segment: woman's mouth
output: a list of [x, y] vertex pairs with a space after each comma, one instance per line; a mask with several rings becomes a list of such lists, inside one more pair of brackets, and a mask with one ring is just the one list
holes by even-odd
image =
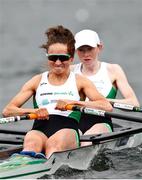
[[87, 62], [91, 60], [92, 59], [86, 58], [82, 60], [86, 61], [84, 62]]

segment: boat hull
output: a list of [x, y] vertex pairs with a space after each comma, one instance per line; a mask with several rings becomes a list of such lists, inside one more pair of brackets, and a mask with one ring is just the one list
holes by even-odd
[[[107, 150], [118, 151], [126, 148], [130, 148], [135, 147], [141, 144], [142, 143], [138, 140], [142, 138], [142, 133], [132, 135], [123, 137], [115, 139], [112, 139], [108, 141], [103, 142], [99, 144], [92, 145], [78, 148], [77, 149], [69, 150], [61, 152], [55, 152], [48, 160], [38, 159], [40, 160], [31, 159], [31, 162], [26, 164], [20, 163], [22, 164], [15, 165], [15, 167], [9, 166], [6, 167], [6, 160], [0, 163], [0, 179], [17, 178], [27, 179], [32, 178], [41, 178], [44, 174], [50, 175], [55, 173], [61, 166], [66, 165], [71, 168], [81, 170], [87, 170], [90, 166], [92, 162], [92, 159], [99, 154], [102, 153]], [[9, 161], [10, 161], [12, 157], [10, 157]], [[16, 160], [16, 155], [15, 157], [15, 162]]]

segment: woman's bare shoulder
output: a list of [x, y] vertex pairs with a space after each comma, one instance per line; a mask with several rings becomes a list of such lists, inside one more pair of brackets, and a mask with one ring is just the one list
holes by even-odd
[[83, 86], [87, 85], [88, 84], [93, 84], [88, 78], [84, 76], [79, 74], [75, 74], [77, 82], [78, 83], [82, 85]]
[[122, 67], [118, 64], [115, 64], [107, 63], [107, 68], [108, 72], [112, 74], [116, 73], [120, 73], [118, 72], [122, 71]]
[[37, 80], [37, 81], [41, 79], [42, 75], [43, 74], [38, 74], [34, 76], [33, 76], [31, 80]]
[[38, 86], [42, 76], [42, 74], [38, 74], [34, 76], [23, 85], [23, 88], [31, 88], [36, 89]]

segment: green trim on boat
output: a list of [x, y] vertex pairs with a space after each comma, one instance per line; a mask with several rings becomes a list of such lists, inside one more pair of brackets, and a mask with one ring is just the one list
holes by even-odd
[[[17, 154], [12, 155], [10, 158], [9, 158], [1, 163], [0, 164], [0, 172], [5, 172], [5, 173], [9, 172], [13, 170], [15, 170], [15, 173], [21, 168], [25, 167], [26, 165], [27, 169], [29, 164], [29, 166], [39, 164], [43, 164], [48, 161], [45, 159], [31, 158], [33, 157]], [[36, 174], [49, 171], [50, 169], [51, 168], [47, 168], [47, 169], [25, 173], [20, 174], [12, 175], [1, 177], [0, 178], [1, 179], [15, 178], [25, 176]]]
[[7, 179], [16, 178], [24, 176], [24, 177], [27, 176], [40, 173], [49, 171], [51, 169], [49, 168], [50, 169], [38, 170], [40, 171], [26, 173], [17, 175], [11, 175], [13, 176], [9, 175], [11, 176], [0, 177], [0, 179]]
[[32, 158], [33, 157], [17, 154], [13, 154], [11, 157], [1, 163], [0, 164], [0, 172], [5, 172], [3, 171], [11, 170], [16, 168], [17, 170], [21, 167], [26, 166], [24, 165], [28, 165], [39, 164], [44, 163], [48, 160], [44, 159]]

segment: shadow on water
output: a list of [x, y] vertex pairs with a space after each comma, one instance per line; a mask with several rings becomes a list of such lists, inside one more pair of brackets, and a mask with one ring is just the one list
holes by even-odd
[[93, 158], [90, 164], [89, 170], [102, 171], [109, 170], [107, 169], [114, 168], [113, 163], [110, 157], [108, 157], [106, 152], [103, 152], [97, 155], [97, 156]]
[[[135, 148], [125, 149], [119, 151], [105, 150], [104, 151], [100, 153], [91, 160], [88, 169], [84, 170], [81, 170], [72, 168], [65, 164], [62, 164], [54, 174], [49, 175], [45, 175], [38, 179], [74, 179], [78, 178], [89, 179], [95, 178], [98, 179], [102, 178], [109, 179], [115, 179], [119, 178], [124, 179], [131, 179], [129, 178], [138, 179], [142, 179], [142, 145]], [[0, 150], [4, 150], [8, 148], [7, 147], [0, 147]]]
[[113, 178], [134, 178], [141, 179], [142, 177], [142, 171], [141, 173], [142, 165], [142, 146], [141, 146], [134, 148], [130, 149], [126, 149], [119, 151], [115, 152], [107, 150], [106, 151], [99, 154], [93, 158], [88, 169], [86, 170], [81, 170], [70, 168], [70, 167], [66, 165], [62, 165], [54, 174], [50, 175], [45, 175], [40, 178], [45, 179], [67, 179], [82, 178], [84, 179], [89, 178], [104, 178], [108, 179]]
[[[113, 168], [113, 164], [110, 158], [106, 156], [106, 153], [105, 152], [101, 152], [101, 153], [94, 157], [90, 163], [90, 165], [88, 169], [84, 170], [80, 170], [71, 168], [67, 165], [63, 165], [52, 175], [47, 175], [40, 177], [43, 179], [63, 179], [61, 178], [66, 179], [66, 178], [68, 179], [72, 179], [77, 177], [80, 178], [87, 178], [88, 174], [91, 174], [92, 171], [97, 171], [99, 172], [109, 170], [111, 168]], [[88, 177], [91, 178], [91, 177], [92, 176]]]
[[76, 177], [78, 177], [83, 176], [83, 175], [85, 172], [86, 171], [74, 169], [69, 167], [65, 165], [64, 165], [62, 166], [57, 170], [55, 174], [51, 175], [45, 175], [40, 178], [43, 179], [70, 179], [68, 178], [72, 179]]

